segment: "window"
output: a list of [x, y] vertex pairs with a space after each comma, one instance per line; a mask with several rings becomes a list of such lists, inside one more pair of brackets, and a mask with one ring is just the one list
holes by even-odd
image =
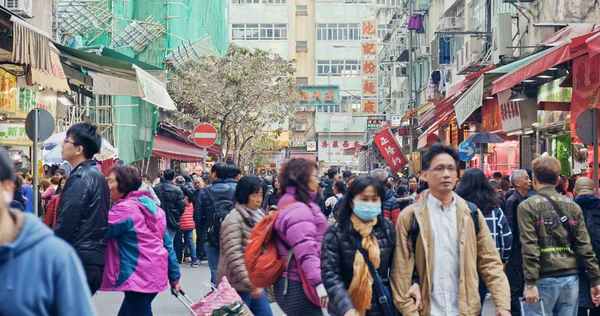
[[308, 14], [308, 9], [306, 5], [297, 5], [296, 8], [296, 16], [307, 16]]
[[287, 25], [285, 24], [232, 24], [232, 40], [287, 40]]
[[296, 52], [307, 52], [308, 50], [308, 46], [307, 41], [297, 41], [296, 44]]
[[317, 40], [360, 40], [360, 27], [358, 23], [337, 23], [335, 24], [317, 24]]
[[303, 85], [309, 84], [308, 83], [308, 78], [306, 77], [296, 77], [296, 84]]
[[255, 4], [259, 3], [259, 0], [232, 0], [232, 4]]
[[360, 60], [317, 60], [317, 76], [343, 76], [345, 77], [358, 76], [360, 75]]
[[344, 3], [372, 3], [372, 0], [344, 0]]
[[377, 29], [377, 36], [378, 40], [383, 41], [385, 38], [387, 34], [391, 33], [392, 27], [392, 25], [386, 24], [378, 24]]
[[382, 5], [393, 6], [400, 5], [400, 0], [376, 0], [376, 2], [378, 5]]
[[342, 95], [341, 98], [341, 104], [344, 112], [359, 113], [362, 111], [361, 106], [361, 98], [356, 96], [348, 95]]
[[285, 4], [287, 0], [262, 0], [262, 3], [269, 4]]

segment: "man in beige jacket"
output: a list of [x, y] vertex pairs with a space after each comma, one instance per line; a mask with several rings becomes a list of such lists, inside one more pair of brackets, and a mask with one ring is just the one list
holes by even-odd
[[[480, 315], [481, 307], [478, 289], [480, 273], [494, 299], [496, 306], [496, 315], [510, 316], [510, 291], [508, 281], [503, 271], [503, 266], [483, 214], [479, 211], [472, 215], [468, 203], [453, 192], [457, 179], [458, 154], [454, 148], [435, 143], [425, 155], [423, 161], [424, 168], [423, 179], [429, 183], [429, 190], [424, 192], [417, 203], [402, 211], [396, 227], [397, 239], [390, 280], [395, 304], [403, 315], [426, 315], [437, 316]], [[479, 231], [476, 235], [475, 220], [478, 221]], [[416, 243], [413, 250], [413, 239]]]

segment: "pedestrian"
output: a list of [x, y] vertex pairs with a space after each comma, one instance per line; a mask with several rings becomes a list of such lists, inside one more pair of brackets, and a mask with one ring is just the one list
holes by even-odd
[[511, 312], [513, 316], [521, 316], [520, 300], [524, 291], [524, 283], [522, 253], [522, 248], [520, 240], [519, 226], [518, 222], [517, 213], [519, 205], [528, 198], [528, 194], [532, 186], [528, 173], [525, 170], [521, 169], [513, 172], [511, 176], [511, 181], [515, 190], [508, 198], [505, 204], [505, 214], [511, 226], [513, 237], [513, 242], [511, 251], [511, 255], [508, 262], [506, 271], [511, 291]]
[[220, 238], [220, 251], [217, 278], [219, 282], [224, 276], [236, 291], [255, 316], [273, 316], [267, 294], [264, 289], [254, 287], [248, 277], [248, 273], [244, 261], [244, 256], [252, 228], [266, 215], [261, 208], [263, 196], [263, 183], [255, 176], [244, 176], [237, 184], [235, 195], [236, 202], [235, 207], [225, 219], [221, 225]]
[[[459, 160], [457, 152], [453, 147], [437, 143], [430, 147], [423, 158], [423, 179], [429, 184], [429, 189], [421, 193], [420, 199], [401, 213], [396, 228], [397, 239], [391, 273], [391, 282], [395, 305], [403, 315], [477, 315], [481, 312], [480, 298], [478, 294], [479, 280], [478, 273], [482, 275], [496, 305], [496, 314], [501, 316], [510, 315], [509, 286], [496, 246], [483, 216], [475, 205], [471, 206], [453, 191], [458, 175], [457, 168]], [[419, 278], [412, 278], [415, 271]]]
[[[150, 195], [153, 201], [156, 205], [160, 207], [161, 203], [153, 188], [150, 184], [150, 179], [147, 175], [142, 177], [142, 183], [139, 189], [140, 190], [142, 190], [147, 191]], [[140, 173], [141, 175], [141, 170], [140, 168], [136, 166], [136, 167]]]
[[192, 199], [193, 207], [194, 207], [193, 218], [195, 226], [196, 234], [196, 254], [199, 263], [207, 260], [205, 253], [204, 246], [204, 235], [202, 234], [203, 228], [203, 220], [201, 216], [197, 213], [198, 211], [197, 205], [199, 200], [200, 193], [205, 187], [204, 181], [198, 176], [194, 178], [194, 198]]
[[277, 204], [279, 196], [280, 188], [280, 186], [278, 177], [274, 176], [273, 177], [273, 192], [269, 197], [268, 203], [269, 209], [265, 209], [266, 212], [271, 212], [272, 210], [277, 208]]
[[542, 315], [541, 303], [546, 311], [559, 315], [577, 315], [579, 284], [578, 271], [578, 261], [586, 270], [591, 286], [591, 297], [596, 306], [600, 303], [600, 272], [585, 224], [584, 218], [580, 207], [570, 199], [559, 194], [555, 188], [560, 179], [561, 163], [555, 158], [542, 156], [532, 161], [533, 173], [533, 185], [538, 194], [519, 205], [517, 216], [518, 218], [522, 248], [524, 277], [526, 284], [524, 295], [526, 302], [523, 312], [527, 315]]
[[56, 193], [58, 182], [59, 181], [54, 178], [49, 178], [51, 179], [43, 179], [40, 183], [40, 187], [42, 192], [41, 196], [41, 200], [44, 201], [45, 205], [47, 205], [49, 201]]
[[0, 147], [0, 273], [2, 284], [0, 288], [0, 315], [96, 315], [83, 268], [74, 249], [64, 241], [57, 237], [34, 216], [8, 207], [9, 203], [13, 198], [13, 186], [15, 174], [10, 156], [4, 148]]
[[[382, 215], [382, 202], [385, 197], [385, 190], [376, 179], [369, 177], [359, 177], [350, 188], [340, 209], [338, 222], [326, 232], [323, 243], [321, 260], [321, 267], [324, 285], [330, 298], [329, 311], [331, 315], [365, 315], [370, 316], [385, 315], [384, 310], [378, 298], [374, 277], [370, 272], [368, 264], [372, 264], [378, 275], [384, 280], [383, 284], [389, 288], [389, 281], [388, 277], [391, 266], [396, 240], [395, 230], [391, 221]], [[357, 245], [364, 250], [368, 258], [362, 254]]]
[[185, 197], [183, 191], [173, 183], [175, 175], [175, 172], [171, 169], [166, 169], [163, 174], [164, 181], [157, 185], [154, 189], [161, 202], [161, 208], [165, 211], [167, 218], [167, 230], [172, 240], [174, 240], [176, 233], [180, 228], [180, 219], [185, 210]]
[[25, 207], [26, 205], [25, 198], [22, 193], [22, 186], [24, 181], [22, 177], [18, 174], [15, 174], [13, 185], [14, 189], [13, 194], [13, 198], [9, 203], [11, 208], [14, 208], [19, 210], [25, 212]]
[[[228, 213], [234, 207], [235, 189], [228, 185], [225, 181], [229, 175], [228, 167], [225, 163], [219, 162], [214, 164], [211, 169], [210, 177], [213, 183], [212, 186], [203, 189], [200, 193], [195, 206], [196, 222], [202, 221], [203, 225], [202, 231], [200, 232], [203, 236], [205, 254], [211, 271], [211, 283], [217, 284], [217, 273], [219, 258], [219, 251], [220, 225], [222, 221]], [[217, 214], [217, 223], [215, 223], [216, 208], [217, 204], [221, 205], [219, 214]], [[229, 209], [228, 211], [224, 212], [225, 209]]]
[[569, 181], [564, 175], [560, 175], [560, 178], [558, 183], [556, 186], [556, 191], [560, 194], [568, 198], [573, 199], [573, 195], [572, 192], [568, 191], [569, 185]]
[[180, 289], [179, 281], [180, 272], [172, 246], [172, 241], [166, 230], [166, 216], [164, 211], [156, 206], [148, 192], [144, 190], [138, 190], [141, 185], [141, 174], [135, 166], [127, 165], [115, 166], [109, 171], [108, 182], [111, 200], [115, 203], [109, 212], [109, 228], [107, 233], [108, 243], [105, 255], [106, 261], [106, 267], [103, 276], [101, 291], [115, 291], [124, 292], [124, 298], [118, 316], [136, 315], [145, 316], [152, 315], [151, 303], [158, 293], [167, 289], [167, 283], [178, 293]]
[[[494, 242], [503, 264], [507, 262], [510, 257], [513, 238], [510, 226], [502, 210], [499, 206], [501, 202], [496, 190], [492, 187], [491, 182], [496, 180], [489, 181], [482, 170], [473, 168], [467, 170], [463, 175], [461, 179], [461, 186], [456, 190], [456, 194], [465, 200], [474, 203], [484, 216]], [[486, 295], [488, 294], [488, 290], [483, 279], [479, 277], [479, 295], [482, 308]]]
[[[43, 217], [43, 222], [52, 229], [56, 226], [57, 211], [60, 200], [60, 196], [63, 189], [66, 183], [67, 179], [66, 177], [61, 177], [59, 181], [60, 181], [54, 196], [50, 198], [50, 199], [46, 208], [46, 211]], [[56, 179], [55, 177], [51, 179]]]
[[[328, 305], [327, 293], [322, 283], [321, 268], [321, 248], [323, 237], [328, 226], [325, 217], [316, 203], [319, 181], [316, 162], [302, 158], [294, 159], [287, 160], [282, 173], [278, 176], [281, 190], [278, 204], [280, 208], [285, 204], [285, 208], [281, 209], [274, 225], [274, 231], [277, 235], [276, 244], [280, 259], [284, 258], [288, 255], [289, 251], [293, 251], [293, 257], [274, 286], [275, 297], [278, 304], [287, 316], [322, 316], [321, 307], [325, 309]], [[304, 287], [311, 290], [315, 289], [321, 302], [320, 307], [313, 304], [304, 291]], [[302, 282], [301, 273], [306, 276], [308, 284]]]
[[334, 195], [329, 198], [325, 201], [326, 212], [326, 216], [330, 224], [334, 223], [338, 216], [333, 213], [335, 205], [341, 200], [346, 192], [346, 187], [343, 181], [339, 180], [334, 183]]
[[23, 176], [24, 181], [22, 181], [21, 186], [22, 195], [24, 199], [25, 203], [25, 212], [29, 213], [33, 213], [34, 210], [33, 205], [33, 198], [34, 200], [33, 194], [34, 194], [32, 186]]
[[236, 188], [238, 181], [241, 177], [242, 171], [238, 166], [232, 164], [228, 164], [227, 167], [228, 171], [228, 175], [225, 181], [228, 185], [234, 189]]
[[[189, 267], [197, 268], [199, 264], [196, 251], [196, 246], [194, 241], [193, 234], [195, 227], [194, 218], [193, 220], [194, 207], [191, 202], [194, 198], [194, 194], [192, 190], [185, 185], [185, 178], [182, 176], [178, 176], [176, 179], [177, 186], [184, 192], [186, 206], [183, 214], [180, 221], [180, 231], [186, 244], [190, 254], [191, 260]], [[182, 252], [181, 241], [181, 237], [176, 241], [180, 243], [179, 249], [175, 248], [179, 256]]]
[[388, 176], [388, 172], [383, 169], [376, 169], [371, 172], [371, 176], [379, 181], [384, 188], [385, 192], [385, 197], [383, 201], [383, 213], [385, 217], [390, 219], [395, 226], [396, 224], [401, 210], [399, 204], [396, 199], [394, 191], [388, 188], [389, 180]]
[[70, 127], [66, 134], [66, 138], [63, 143], [62, 158], [74, 167], [62, 191], [58, 207], [54, 231], [57, 236], [65, 240], [73, 246], [82, 261], [92, 295], [100, 288], [105, 263], [104, 256], [106, 249], [106, 234], [108, 227], [108, 211], [110, 203], [110, 194], [105, 177], [96, 166], [96, 162], [91, 158], [100, 151], [102, 139], [92, 124], [80, 123]]
[[[600, 223], [600, 198], [594, 197], [594, 184], [592, 179], [585, 177], [576, 179], [573, 191], [576, 197], [573, 201], [581, 207], [586, 226], [590, 236], [591, 244], [596, 255], [597, 260], [600, 254], [600, 232], [597, 227]], [[590, 281], [586, 275], [584, 266], [580, 265], [578, 274], [579, 278], [579, 307], [578, 316], [585, 316], [589, 315], [594, 316], [600, 315], [600, 308], [596, 307], [588, 290], [590, 287]]]
[[330, 168], [327, 172], [327, 178], [324, 182], [325, 184], [323, 192], [323, 199], [326, 200], [330, 197], [334, 195], [333, 188], [334, 183], [338, 181], [338, 169], [336, 168]]

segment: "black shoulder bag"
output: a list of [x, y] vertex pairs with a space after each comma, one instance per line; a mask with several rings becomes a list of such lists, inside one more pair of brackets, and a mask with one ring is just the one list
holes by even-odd
[[371, 274], [373, 278], [376, 292], [378, 299], [379, 304], [382, 306], [385, 316], [397, 316], [398, 312], [393, 304], [393, 298], [389, 287], [384, 285], [382, 280], [377, 271], [370, 261], [367, 252], [363, 249], [362, 244], [362, 238], [356, 238], [356, 246], [357, 248], [363, 256], [369, 268]]
[[541, 193], [537, 194], [541, 196], [548, 200], [552, 205], [555, 211], [559, 217], [561, 222], [561, 223], [566, 230], [568, 234], [570, 245], [571, 246], [573, 245], [574, 241], [574, 235], [572, 231], [571, 226], [568, 221], [568, 217], [564, 215], [564, 214], [557, 203], [549, 196], [545, 194]]

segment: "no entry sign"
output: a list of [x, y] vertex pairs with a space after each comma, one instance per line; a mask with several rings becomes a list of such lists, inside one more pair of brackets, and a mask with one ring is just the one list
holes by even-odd
[[215, 144], [217, 137], [217, 129], [210, 124], [206, 123], [198, 124], [194, 129], [193, 134], [193, 139], [196, 144], [201, 147], [209, 147]]

